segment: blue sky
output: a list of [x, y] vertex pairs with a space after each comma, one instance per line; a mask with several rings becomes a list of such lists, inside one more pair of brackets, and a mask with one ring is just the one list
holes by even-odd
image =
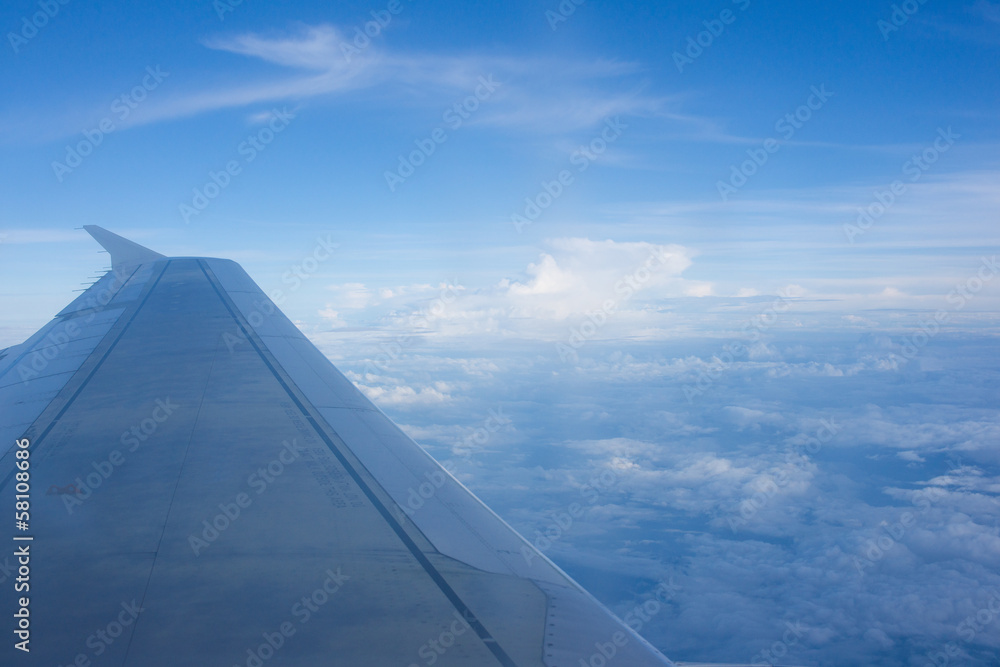
[[[341, 281], [385, 285], [416, 275], [431, 283], [448, 276], [483, 285], [524, 271], [546, 239], [565, 237], [682, 244], [700, 255], [684, 277], [712, 284], [712, 294], [771, 293], [793, 280], [812, 292], [862, 298], [890, 287], [910, 298], [933, 295], [958, 278], [984, 246], [994, 246], [995, 188], [997, 7], [989, 2], [924, 4], [895, 31], [878, 25], [893, 18], [892, 4], [849, 3], [807, 8], [792, 3], [722, 2], [578, 6], [564, 21], [552, 22], [557, 2], [474, 9], [460, 3], [422, 4], [401, 0], [394, 15], [383, 4], [283, 5], [189, 3], [160, 8], [65, 4], [35, 33], [23, 23], [40, 10], [36, 3], [8, 3], [2, 16], [6, 37], [0, 166], [4, 192], [4, 225], [17, 262], [33, 232], [52, 230], [46, 252], [73, 259], [88, 247], [82, 234], [63, 240], [79, 224], [102, 224], [130, 233], [168, 253], [260, 254], [242, 257], [261, 278], [304, 253], [317, 232], [335, 233], [349, 257], [330, 270]], [[903, 180], [907, 191], [860, 237], [843, 230], [895, 180]], [[510, 222], [565, 169], [574, 181], [529, 225], [518, 229]], [[447, 139], [392, 192], [385, 178], [439, 127]], [[723, 201], [718, 188], [771, 138], [782, 140], [742, 186]], [[195, 215], [181, 212], [233, 160], [240, 173]], [[480, 76], [498, 83], [458, 125], [444, 122], [445, 112], [476, 93]], [[905, 169], [950, 127], [952, 142], [926, 170]], [[294, 114], [259, 152], [247, 145], [282, 108]], [[595, 140], [613, 117], [624, 127], [602, 153], [578, 153]], [[390, 21], [358, 49], [352, 43], [374, 13]], [[67, 155], [82, 144], [86, 152], [101, 134], [100, 143], [73, 168]], [[808, 110], [814, 86], [833, 95]], [[803, 108], [807, 121], [781, 121]], [[388, 242], [370, 243], [376, 229]], [[405, 261], [389, 255], [405, 246]]]
[[[455, 2], [182, 2], [156, 6], [14, 1], [0, 9], [0, 285], [0, 347], [22, 341], [70, 300], [72, 291], [107, 264], [80, 225], [99, 224], [168, 255], [215, 255], [236, 259], [339, 367], [436, 456], [454, 460], [465, 482], [527, 536], [547, 527], [547, 514], [577, 499], [587, 480], [611, 470], [616, 481], [578, 525], [552, 547], [552, 555], [619, 612], [668, 575], [686, 587], [671, 617], [656, 618], [645, 634], [677, 660], [749, 660], [781, 638], [788, 622], [809, 626], [782, 664], [927, 664], [928, 655], [954, 641], [967, 660], [983, 665], [1000, 645], [1000, 621], [966, 637], [958, 623], [990, 601], [999, 542], [996, 384], [998, 148], [1000, 4], [989, 0], [813, 3], [714, 0], [683, 3], [521, 2], [484, 6]], [[928, 488], [941, 492], [891, 553], [859, 571], [852, 560]], [[512, 423], [472, 453], [461, 443], [498, 408]], [[788, 459], [786, 452], [814, 436], [825, 418], [843, 426], [815, 455]], [[786, 480], [738, 530], [728, 522], [779, 472]]]

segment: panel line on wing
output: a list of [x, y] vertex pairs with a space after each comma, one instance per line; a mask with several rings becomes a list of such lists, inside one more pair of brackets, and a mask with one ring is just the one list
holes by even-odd
[[305, 418], [393, 531], [449, 601], [473, 629], [503, 667], [518, 667], [515, 663], [431, 562], [382, 501], [348, 458], [320, 424], [320, 419], [331, 432], [336, 433], [321, 417], [317, 419], [306, 407], [307, 399], [299, 397], [293, 389], [294, 382], [278, 369], [264, 353], [265, 346], [235, 307], [230, 297], [222, 288], [214, 274], [204, 261], [199, 260], [199, 265], [211, 285], [243, 334], [272, 374]]
[[[175, 482], [164, 517], [164, 520], [150, 566], [146, 582], [139, 604], [140, 609], [145, 602], [154, 573], [164, 535], [170, 520], [171, 513], [190, 450], [203, 408], [205, 399], [218, 356], [218, 348], [217, 348], [202, 391], [202, 397], [198, 404], [197, 410], [192, 423], [191, 429]], [[137, 618], [128, 639], [124, 653], [123, 664], [127, 664], [129, 654], [141, 620]]]
[[[140, 311], [146, 303], [165, 272], [170, 263], [169, 259], [164, 265], [157, 278], [147, 285], [145, 295], [134, 308], [127, 322], [120, 329], [108, 348], [82, 381], [56, 415], [50, 419], [48, 424], [41, 434], [31, 439], [30, 452], [35, 453], [45, 438], [58, 423], [96, 374], [118, 344]], [[1, 492], [13, 478], [16, 471], [16, 466], [0, 484]], [[44, 413], [26, 430], [25, 434], [29, 433]], [[59, 394], [52, 401], [58, 400]], [[65, 386], [60, 395], [66, 390]]]
[[[45, 332], [63, 322], [77, 317], [77, 312], [81, 314], [89, 314], [90, 310], [101, 312], [111, 309], [110, 303], [98, 308], [90, 309], [85, 313], [81, 311], [76, 311], [63, 315], [58, 315], [37, 333]], [[7, 368], [0, 373], [0, 379], [8, 372], [17, 367], [27, 355], [37, 349], [37, 345], [26, 346], [26, 345], [17, 358], [12, 361]], [[127, 280], [122, 283], [122, 287], [133, 277], [140, 267], [136, 267]], [[39, 337], [44, 340], [44, 335]]]

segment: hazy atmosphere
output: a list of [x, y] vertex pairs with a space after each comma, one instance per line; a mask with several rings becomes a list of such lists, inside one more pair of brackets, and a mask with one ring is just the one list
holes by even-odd
[[1000, 659], [1000, 427], [999, 266], [1000, 4], [989, 0], [810, 3], [734, 0], [604, 3], [582, 0], [503, 3], [186, 1], [164, 5], [13, 0], [0, 9], [0, 122], [0, 348], [21, 343], [111, 265], [81, 225], [99, 225], [168, 256], [209, 256], [235, 259], [310, 339], [382, 410], [512, 526], [621, 617], [666, 581], [674, 592], [669, 604], [642, 624], [641, 633], [673, 661], [801, 665], [995, 665]]

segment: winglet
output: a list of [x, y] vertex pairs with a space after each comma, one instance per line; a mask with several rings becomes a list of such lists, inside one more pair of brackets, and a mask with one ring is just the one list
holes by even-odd
[[127, 267], [131, 267], [165, 258], [165, 256], [95, 225], [84, 225], [84, 229], [111, 254], [112, 266], [114, 270]]

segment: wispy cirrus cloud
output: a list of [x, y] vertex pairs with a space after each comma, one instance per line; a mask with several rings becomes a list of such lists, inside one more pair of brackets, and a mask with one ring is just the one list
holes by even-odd
[[971, 8], [972, 13], [979, 16], [992, 23], [1000, 23], [1000, 3], [994, 3], [987, 0], [978, 0]]
[[936, 17], [928, 21], [928, 24], [940, 34], [959, 40], [967, 41], [996, 46], [1000, 41], [996, 28], [1000, 21], [1000, 4], [989, 0], [978, 0], [973, 3], [964, 7], [965, 17], [958, 16], [949, 19]]
[[[344, 43], [344, 39], [336, 28], [328, 25], [306, 26], [296, 34], [269, 38], [253, 33], [246, 33], [229, 37], [216, 37], [205, 40], [204, 44], [209, 48], [257, 58], [287, 67], [313, 69], [325, 72], [350, 69], [350, 64], [338, 46]], [[367, 61], [362, 52], [356, 59], [355, 65], [362, 64]]]
[[[337, 100], [366, 91], [380, 99], [390, 95], [394, 104], [416, 107], [444, 107], [473, 92], [485, 76], [500, 85], [490, 100], [490, 108], [476, 115], [468, 124], [511, 129], [564, 133], [597, 125], [611, 115], [661, 117], [681, 123], [695, 122], [677, 111], [678, 98], [648, 94], [638, 79], [643, 70], [638, 64], [606, 59], [589, 60], [532, 55], [499, 56], [470, 53], [456, 55], [395, 51], [375, 40], [363, 49], [355, 48], [350, 37], [338, 27], [321, 23], [276, 33], [245, 33], [207, 38], [201, 42], [210, 51], [241, 56], [241, 60], [202, 70], [204, 76], [219, 78], [225, 68], [229, 85], [188, 83], [187, 87], [164, 92], [136, 108], [121, 128], [167, 122], [225, 110], [246, 109], [255, 115], [263, 104], [302, 103], [310, 99]], [[60, 122], [72, 135], [86, 119]], [[262, 63], [280, 68], [261, 68]]]

